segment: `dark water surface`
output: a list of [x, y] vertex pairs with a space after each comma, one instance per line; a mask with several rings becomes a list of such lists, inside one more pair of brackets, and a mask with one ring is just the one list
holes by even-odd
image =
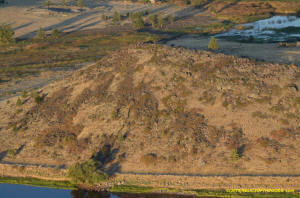
[[234, 40], [241, 41], [245, 41], [250, 40], [262, 42], [273, 42], [296, 41], [300, 41], [300, 17], [292, 16], [274, 16], [270, 18], [257, 21], [251, 23], [247, 23], [242, 25], [243, 29], [236, 29], [234, 28], [224, 33], [216, 35], [216, 37], [226, 38], [230, 38]]
[[118, 193], [115, 194], [102, 192], [103, 193], [97, 192], [91, 192], [76, 190], [53, 189], [52, 188], [36, 187], [23, 185], [9, 184], [0, 184], [0, 198], [193, 198], [196, 196], [185, 196], [165, 194], [140, 194]]

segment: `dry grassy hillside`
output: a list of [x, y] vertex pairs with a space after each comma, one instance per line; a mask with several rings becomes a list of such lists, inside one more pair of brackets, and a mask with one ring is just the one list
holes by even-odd
[[297, 66], [262, 63], [246, 59], [203, 51], [196, 51], [151, 44], [143, 44], [120, 50], [105, 57], [96, 64], [79, 71], [65, 79], [44, 88], [37, 93], [24, 93], [22, 97], [0, 102], [0, 154], [2, 160], [29, 163], [67, 165], [86, 160], [93, 156], [102, 162], [106, 171], [174, 173], [199, 174], [300, 174], [300, 107], [300, 70]]

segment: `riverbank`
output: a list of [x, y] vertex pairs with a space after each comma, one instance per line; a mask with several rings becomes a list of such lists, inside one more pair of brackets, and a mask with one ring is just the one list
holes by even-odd
[[[210, 197], [214, 196], [221, 197], [236, 197], [234, 198], [243, 197], [264, 197], [262, 198], [270, 197], [275, 198], [288, 197], [293, 198], [299, 197], [300, 193], [294, 191], [290, 189], [280, 189], [256, 188], [241, 188], [235, 189], [231, 188], [223, 189], [193, 189], [175, 188], [165, 187], [133, 185], [116, 185], [106, 189], [104, 191], [108, 192], [122, 195], [127, 194], [127, 196], [137, 197], [145, 195], [152, 194], [153, 196], [165, 194], [174, 195], [186, 195], [198, 197]], [[31, 186], [52, 188], [61, 189], [77, 190], [94, 191], [98, 191], [100, 190], [90, 188], [78, 188], [66, 181], [60, 181], [43, 180], [32, 178], [24, 178], [0, 177], [0, 183], [16, 184], [27, 185]], [[238, 192], [239, 189], [242, 192]], [[283, 192], [277, 192], [281, 190]]]
[[[298, 70], [297, 66], [265, 63], [204, 51], [197, 51], [152, 44], [137, 44], [112, 53], [96, 64], [83, 69], [62, 80], [45, 87], [38, 94], [21, 98], [25, 102], [20, 105], [16, 96], [8, 102], [1, 100], [1, 134], [2, 161], [11, 162], [0, 169], [3, 176], [26, 177], [36, 177], [49, 180], [66, 180], [67, 168], [79, 163], [77, 176], [93, 177], [93, 174], [81, 174], [99, 169], [111, 176], [109, 180], [95, 186], [95, 190], [106, 190], [121, 185], [185, 190], [202, 189], [219, 190], [237, 188], [254, 189], [258, 188], [300, 190], [298, 148], [300, 135], [298, 131], [299, 116]], [[78, 183], [89, 183], [96, 180], [88, 180], [84, 178]], [[137, 102], [131, 103], [132, 94]], [[23, 108], [21, 113], [14, 113]], [[86, 164], [90, 159], [94, 162]], [[122, 105], [121, 110], [115, 109]], [[284, 101], [279, 106], [278, 101]], [[145, 87], [145, 82], [150, 84]]]
[[270, 195], [270, 197], [285, 197], [282, 195], [288, 195], [291, 197], [299, 196], [300, 188], [300, 175], [279, 175], [275, 176], [269, 175], [199, 175], [182, 175], [162, 174], [140, 173], [117, 173], [110, 177], [108, 181], [93, 185], [76, 185], [71, 183], [66, 175], [68, 169], [56, 169], [56, 174], [53, 173], [54, 168], [38, 166], [5, 165], [1, 165], [1, 169], [5, 168], [5, 172], [2, 172], [2, 177], [0, 177], [0, 183], [20, 184], [44, 187], [68, 189], [80, 189], [92, 191], [124, 192], [129, 193], [160, 193], [191, 194], [199, 196], [206, 196], [210, 195], [219, 196], [238, 195], [243, 196], [250, 195], [250, 192], [241, 194], [237, 193], [225, 192], [231, 189], [263, 189], [266, 191], [273, 191], [276, 189], [280, 189], [290, 192], [286, 192], [282, 194], [278, 193], [264, 193], [264, 195]]
[[13, 184], [17, 184], [33, 186], [40, 187], [54, 188], [63, 189], [77, 189], [75, 185], [71, 184], [69, 181], [65, 181], [49, 180], [35, 178], [29, 177], [0, 177], [0, 184], [2, 183]]

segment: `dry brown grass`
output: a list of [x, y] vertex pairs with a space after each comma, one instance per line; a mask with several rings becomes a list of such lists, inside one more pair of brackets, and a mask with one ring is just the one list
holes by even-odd
[[[8, 106], [4, 100], [0, 106], [4, 114], [0, 115], [0, 127], [10, 125], [9, 129], [1, 128], [0, 139], [3, 143], [0, 147], [1, 151], [18, 148], [25, 143], [24, 149], [11, 160], [20, 161], [31, 161], [42, 155], [40, 162], [46, 163], [71, 165], [88, 159], [96, 153], [103, 163], [104, 170], [139, 172], [151, 172], [200, 174], [265, 173], [295, 174], [300, 172], [300, 159], [287, 157], [285, 153], [292, 153], [297, 157], [299, 148], [299, 117], [298, 92], [283, 88], [292, 83], [298, 85], [299, 81], [297, 75], [299, 67], [255, 62], [250, 60], [201, 51], [195, 51], [150, 44], [139, 44], [115, 52], [105, 57], [98, 63], [75, 73], [67, 78], [43, 89], [38, 95], [46, 95], [40, 104], [35, 103], [33, 98], [28, 97], [26, 103], [22, 104], [23, 111], [17, 114], [16, 99]], [[227, 159], [231, 150], [238, 152], [239, 158], [234, 164]], [[13, 123], [21, 129], [16, 133], [12, 133]], [[286, 164], [293, 164], [294, 170], [286, 168]], [[12, 142], [16, 137], [21, 140]]]

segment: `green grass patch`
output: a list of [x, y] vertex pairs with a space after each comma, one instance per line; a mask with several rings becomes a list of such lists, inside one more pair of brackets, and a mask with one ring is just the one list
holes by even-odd
[[114, 186], [107, 191], [112, 192], [118, 192], [135, 193], [146, 193], [155, 192], [155, 188], [151, 187], [134, 186], [128, 185], [121, 185], [117, 186]]
[[21, 77], [40, 73], [41, 71], [45, 71], [61, 67], [73, 67], [78, 64], [86, 62], [94, 62], [99, 60], [103, 56], [115, 50], [117, 50], [128, 45], [138, 43], [138, 42], [155, 41], [159, 40], [162, 36], [154, 35], [149, 33], [131, 32], [129, 33], [115, 33], [109, 34], [97, 33], [75, 34], [61, 35], [57, 38], [54, 39], [51, 37], [41, 40], [29, 39], [23, 41], [19, 41], [8, 46], [0, 45], [0, 60], [1, 64], [0, 69], [0, 78], [3, 80], [8, 81], [17, 77]]
[[75, 185], [72, 184], [68, 181], [58, 181], [44, 180], [35, 178], [11, 177], [0, 177], [0, 183], [14, 184], [31, 185], [29, 186], [44, 187], [52, 188], [65, 189], [76, 189]]
[[155, 193], [170, 193], [191, 195], [195, 195], [201, 197], [216, 197], [245, 198], [249, 197], [250, 198], [294, 198], [299, 197], [300, 193], [296, 192], [282, 193], [249, 193], [243, 193], [227, 192], [224, 190], [187, 190], [178, 189], [166, 188], [158, 188], [142, 186], [128, 185], [122, 185], [118, 186], [114, 186], [108, 190], [109, 192], [124, 193], [136, 193], [140, 194]]
[[193, 26], [180, 28], [168, 30], [170, 32], [176, 32], [189, 33], [206, 34], [215, 34], [227, 31], [235, 25], [233, 22], [227, 21], [229, 22], [218, 22], [210, 24], [198, 26]]

